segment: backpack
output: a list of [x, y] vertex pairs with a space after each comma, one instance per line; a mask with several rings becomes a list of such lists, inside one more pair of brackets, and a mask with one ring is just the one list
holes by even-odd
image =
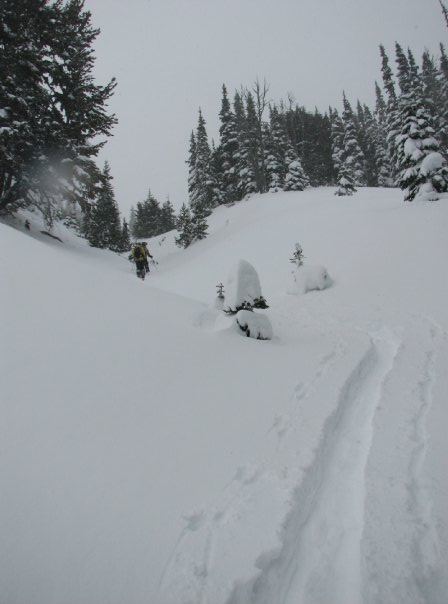
[[144, 258], [144, 253], [140, 244], [138, 244], [134, 246], [133, 256], [135, 261], [143, 260]]

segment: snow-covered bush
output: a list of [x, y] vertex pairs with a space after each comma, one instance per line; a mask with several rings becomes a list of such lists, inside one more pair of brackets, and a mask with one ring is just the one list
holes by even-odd
[[242, 331], [245, 332], [246, 336], [261, 340], [270, 340], [273, 336], [272, 326], [268, 318], [264, 315], [246, 310], [240, 310], [236, 316], [236, 320], [237, 324]]
[[226, 291], [225, 300], [223, 308], [224, 312], [231, 314], [235, 314], [240, 310], [250, 310], [254, 308], [268, 308], [266, 301], [262, 295], [260, 281], [257, 273], [254, 267], [248, 262], [240, 259], [229, 275], [225, 291]]
[[306, 293], [307, 291], [318, 290], [322, 290], [330, 286], [332, 282], [327, 270], [324, 266], [316, 265], [304, 265], [293, 270], [293, 276], [297, 289], [297, 293]]

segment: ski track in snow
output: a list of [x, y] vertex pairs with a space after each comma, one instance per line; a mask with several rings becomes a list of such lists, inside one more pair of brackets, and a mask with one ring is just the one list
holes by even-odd
[[363, 477], [372, 437], [372, 419], [381, 397], [382, 385], [392, 367], [397, 348], [397, 342], [392, 334], [385, 330], [372, 336], [370, 346], [341, 388], [335, 412], [327, 419], [315, 457], [295, 495], [294, 506], [283, 528], [283, 544], [278, 556], [269, 562], [252, 582], [236, 587], [228, 602], [232, 604], [277, 602], [283, 604], [290, 604], [299, 602], [343, 604], [361, 602], [359, 545], [362, 533], [364, 500]]
[[[326, 419], [318, 446], [295, 491], [289, 512], [284, 520], [280, 535], [281, 545], [277, 550], [260, 554], [252, 579], [235, 584], [229, 596], [229, 585], [214, 585], [213, 566], [221, 564], [214, 557], [223, 526], [251, 511], [260, 495], [266, 497], [280, 485], [263, 460], [240, 470], [207, 510], [186, 518], [187, 524], [173, 551], [160, 583], [160, 594], [170, 594], [173, 602], [211, 604], [222, 602], [229, 604], [332, 604], [390, 603], [429, 604], [444, 603], [428, 585], [437, 579], [438, 557], [437, 531], [432, 518], [430, 500], [424, 482], [424, 463], [427, 449], [426, 418], [431, 407], [436, 345], [441, 329], [425, 317], [410, 317], [389, 328], [374, 321], [367, 325], [362, 321], [356, 328], [369, 338], [370, 344], [340, 388], [334, 412]], [[332, 365], [337, 364], [346, 353], [348, 343], [339, 341], [322, 357], [312, 379], [296, 386], [293, 394], [294, 404], [289, 415], [276, 417], [269, 432], [276, 432], [277, 452], [300, 419], [300, 404], [317, 389]], [[414, 383], [406, 385], [406, 400], [397, 405], [396, 395], [402, 392], [406, 372], [401, 371], [410, 361], [416, 364]], [[375, 430], [384, 430], [383, 421], [389, 428], [389, 451], [376, 450]], [[404, 463], [403, 475], [409, 478], [398, 490], [390, 489], [390, 483], [378, 484], [392, 473], [386, 469], [391, 465], [393, 476], [399, 476]], [[331, 319], [326, 328], [330, 330], [341, 323]], [[386, 410], [397, 411], [400, 417], [387, 417]], [[388, 552], [376, 545], [387, 542]], [[378, 440], [378, 446], [384, 446], [383, 434]]]

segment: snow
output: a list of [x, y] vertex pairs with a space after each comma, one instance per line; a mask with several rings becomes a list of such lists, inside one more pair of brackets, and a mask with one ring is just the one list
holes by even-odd
[[432, 152], [425, 157], [422, 162], [420, 168], [420, 173], [424, 176], [430, 175], [440, 169], [445, 164], [445, 160], [441, 154], [437, 152]]
[[320, 265], [311, 265], [307, 264], [296, 268], [292, 271], [296, 288], [293, 293], [303, 294], [309, 291], [325, 289], [331, 285], [332, 281], [326, 268]]
[[[447, 367], [448, 353], [448, 288], [446, 276], [448, 206], [445, 201], [404, 204], [401, 190], [361, 188], [355, 198], [335, 198], [333, 188], [255, 196], [229, 208], [220, 206], [209, 219], [209, 237], [181, 251], [174, 245], [175, 232], [150, 240], [149, 247], [159, 264], [142, 283], [125, 257], [91, 248], [60, 225], [53, 231], [64, 243], [45, 237], [35, 215], [26, 213], [12, 225], [0, 224], [0, 416], [0, 601], [10, 604], [122, 604], [330, 604], [445, 604], [448, 591]], [[217, 285], [242, 257], [256, 267], [270, 308], [256, 315], [268, 317], [275, 333], [271, 342], [261, 342], [238, 335], [234, 318], [213, 307]], [[289, 296], [291, 250], [298, 238], [311, 261], [330, 266], [334, 286], [302, 296]], [[32, 225], [28, 233], [22, 225], [26, 217]]]
[[260, 281], [257, 273], [255, 269], [250, 263], [245, 260], [240, 259], [231, 270], [227, 279], [224, 292], [225, 294], [224, 311], [233, 311], [245, 304], [253, 305], [254, 301], [258, 299], [262, 296]]
[[273, 336], [272, 326], [268, 318], [264, 315], [252, 311], [240, 310], [236, 316], [236, 321], [240, 329], [249, 337], [261, 340], [271, 340]]

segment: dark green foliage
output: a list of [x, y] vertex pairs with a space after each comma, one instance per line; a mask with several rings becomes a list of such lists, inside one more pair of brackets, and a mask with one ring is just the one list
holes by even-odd
[[161, 208], [160, 216], [160, 220], [161, 234], [172, 230], [176, 228], [176, 221], [175, 212], [173, 207], [168, 197], [167, 199], [163, 204]]
[[235, 201], [237, 198], [237, 174], [238, 152], [238, 133], [235, 114], [231, 110], [230, 103], [227, 96], [227, 91], [225, 85], [223, 85], [222, 92], [222, 101], [221, 110], [219, 115], [221, 124], [219, 129], [220, 137], [220, 144], [218, 148], [220, 169], [222, 176], [222, 189], [224, 193], [224, 203]]
[[165, 232], [162, 227], [162, 210], [157, 200], [149, 190], [146, 198], [144, 202], [138, 202], [136, 207], [135, 216], [132, 232], [133, 237], [138, 238], [149, 238]]
[[123, 240], [123, 236], [118, 206], [116, 202], [112, 185], [112, 177], [110, 173], [110, 167], [106, 161], [101, 177], [97, 200], [90, 207], [85, 233], [89, 242], [92, 247], [105, 248], [115, 251], [122, 251]]
[[104, 143], [99, 137], [108, 137], [116, 119], [106, 113], [106, 104], [116, 86], [114, 80], [105, 86], [95, 85], [92, 74], [94, 65], [93, 43], [99, 32], [92, 27], [90, 13], [84, 10], [84, 2], [80, 0], [60, 1], [51, 3], [47, 0], [2, 0], [0, 7], [0, 152], [0, 212], [12, 212], [21, 207], [36, 206], [51, 220], [57, 203], [63, 198], [78, 202], [86, 214], [91, 200], [101, 179], [93, 160]]
[[200, 109], [199, 111], [198, 123], [195, 137], [192, 133], [191, 138], [189, 163], [189, 188], [190, 204], [192, 207], [198, 204], [210, 209], [218, 205], [220, 198], [212, 162], [212, 158], [206, 130], [206, 124]]
[[207, 231], [208, 225], [206, 220], [209, 215], [209, 211], [200, 204], [197, 204], [192, 207], [191, 214], [191, 231], [192, 241], [205, 239], [207, 235]]
[[192, 242], [194, 238], [193, 231], [192, 219], [189, 207], [184, 203], [182, 206], [177, 220], [176, 227], [179, 233], [179, 235], [175, 240], [176, 245], [179, 247], [187, 248]]

